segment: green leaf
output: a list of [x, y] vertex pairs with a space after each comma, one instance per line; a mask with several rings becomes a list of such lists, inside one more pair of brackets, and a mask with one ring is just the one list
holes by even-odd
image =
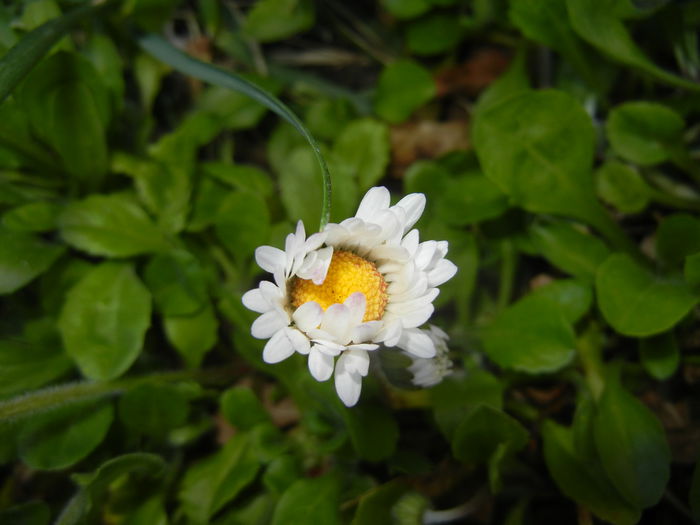
[[403, 19], [407, 19], [414, 18], [423, 14], [430, 9], [430, 2], [427, 0], [381, 0], [381, 3], [385, 9], [398, 18]]
[[[245, 94], [218, 86], [213, 86], [204, 91], [198, 102], [199, 109], [209, 115], [218, 122], [221, 128], [236, 130], [253, 128], [260, 122], [267, 112], [267, 107]], [[252, 77], [248, 79], [257, 83], [263, 88], [267, 89], [272, 94], [279, 90], [279, 85], [270, 83], [265, 77]]]
[[67, 468], [84, 458], [102, 442], [113, 420], [113, 409], [111, 404], [103, 404], [98, 406], [64, 408], [35, 417], [22, 428], [18, 438], [20, 458], [31, 468], [43, 470], [55, 470]]
[[170, 65], [177, 70], [200, 79], [206, 82], [240, 92], [259, 102], [280, 116], [289, 123], [304, 137], [311, 147], [316, 160], [321, 169], [323, 185], [323, 203], [321, 217], [321, 228], [328, 222], [330, 215], [330, 199], [331, 195], [330, 180], [330, 175], [317, 142], [296, 115], [285, 105], [270, 93], [242, 77], [222, 70], [218, 68], [195, 59], [176, 49], [161, 37], [151, 34], [140, 38], [139, 45], [155, 57]]
[[251, 429], [260, 423], [269, 422], [270, 417], [257, 396], [248, 387], [232, 387], [224, 392], [220, 399], [221, 412], [230, 424], [244, 431]]
[[411, 165], [404, 175], [406, 191], [425, 193], [437, 219], [454, 226], [465, 226], [500, 216], [509, 206], [508, 199], [500, 189], [478, 169], [465, 167], [454, 172], [440, 162], [428, 161], [417, 161]]
[[596, 280], [596, 293], [600, 310], [605, 318], [615, 330], [624, 335], [645, 337], [666, 331], [680, 321], [698, 301], [682, 281], [654, 275], [633, 260], [630, 256], [618, 253], [610, 256], [599, 268]]
[[315, 9], [312, 0], [258, 0], [249, 12], [243, 26], [243, 30], [246, 35], [261, 42], [271, 42], [284, 39], [310, 28], [314, 25], [315, 17]]
[[84, 18], [99, 11], [107, 3], [91, 4], [82, 6], [59, 18], [50, 21], [35, 29], [28, 34], [0, 59], [0, 105], [19, 83], [51, 48], [58, 41], [76, 24]]
[[376, 525], [382, 523], [388, 524], [393, 522], [392, 507], [404, 493], [408, 490], [408, 486], [401, 480], [395, 480], [384, 484], [367, 494], [361, 497], [357, 509], [353, 518], [352, 525]]
[[281, 197], [282, 202], [289, 218], [295, 220], [302, 220], [308, 233], [313, 232], [316, 219], [321, 209], [322, 191], [317, 165], [308, 149], [303, 147], [298, 147], [290, 151], [286, 159], [286, 165], [278, 172]]
[[180, 487], [179, 498], [184, 512], [193, 524], [203, 524], [208, 523], [211, 517], [243, 489], [254, 480], [259, 468], [258, 461], [252, 453], [248, 436], [244, 434], [236, 434], [221, 450], [190, 467], [185, 474]]
[[479, 405], [487, 405], [499, 410], [503, 407], [503, 399], [504, 385], [495, 376], [484, 370], [474, 369], [461, 378], [449, 376], [440, 383], [430, 390], [431, 403], [437, 424], [443, 434], [450, 440], [455, 430], [464, 418], [464, 414]]
[[379, 116], [391, 123], [399, 123], [405, 121], [416, 110], [434, 97], [436, 89], [431, 73], [415, 62], [407, 59], [403, 59], [392, 63], [385, 67], [379, 78], [374, 103], [374, 109]]
[[158, 437], [162, 436], [170, 430], [181, 425], [186, 421], [189, 409], [189, 405], [186, 396], [176, 387], [169, 385], [147, 384], [137, 386], [126, 392], [119, 400], [118, 408], [121, 421], [128, 428], [134, 432]]
[[268, 238], [270, 233], [270, 217], [266, 203], [260, 196], [246, 192], [235, 192], [228, 195], [222, 203], [218, 213], [215, 225], [215, 229], [217, 236], [222, 243], [237, 260], [242, 262], [250, 260], [256, 248]]
[[488, 405], [480, 405], [467, 413], [455, 431], [451, 441], [453, 456], [459, 460], [471, 464], [486, 462], [497, 450], [500, 445], [506, 445], [511, 452], [519, 450], [527, 444], [529, 437], [527, 430], [516, 420], [507, 414]]
[[0, 294], [10, 294], [26, 285], [49, 268], [65, 251], [65, 247], [51, 244], [31, 235], [23, 233], [10, 231], [0, 227]]
[[209, 162], [200, 164], [200, 168], [205, 176], [215, 179], [237, 190], [246, 191], [264, 197], [270, 196], [273, 192], [274, 187], [270, 176], [261, 169], [251, 165], [233, 165], [228, 163], [218, 162]]
[[145, 282], [152, 294], [157, 310], [165, 317], [194, 315], [202, 310], [208, 305], [209, 301], [205, 271], [199, 261], [190, 252], [179, 250], [153, 256], [145, 267], [144, 278]]
[[503, 99], [477, 111], [474, 118], [473, 131], [474, 145], [485, 174], [499, 186], [516, 204], [534, 213], [550, 213], [573, 217], [598, 226], [600, 222], [610, 221], [595, 198], [591, 173], [594, 145], [594, 132], [591, 120], [582, 107], [569, 95], [561, 91], [547, 90], [539, 92], [526, 91]]
[[52, 202], [44, 201], [38, 201], [18, 206], [3, 214], [2, 219], [2, 225], [9, 230], [24, 232], [44, 232], [53, 230], [57, 228], [57, 218], [61, 209], [60, 205]]
[[285, 454], [278, 456], [270, 462], [265, 472], [263, 479], [263, 483], [268, 490], [274, 494], [280, 495], [285, 491], [297, 480], [302, 476], [300, 461], [294, 456]]
[[565, 1], [559, 0], [512, 0], [510, 3], [509, 18], [527, 37], [560, 53], [593, 88], [602, 88], [601, 65], [600, 60], [590, 52], [574, 31], [570, 24]]
[[20, 504], [0, 510], [0, 523], [7, 525], [48, 525], [51, 513], [49, 507], [45, 502], [37, 501], [32, 501]]
[[406, 43], [409, 50], [416, 55], [424, 55], [429, 56], [447, 52], [455, 48], [461, 39], [463, 31], [459, 21], [459, 18], [453, 15], [444, 13], [435, 13], [425, 17], [421, 18], [409, 24], [407, 28], [406, 37]]
[[670, 452], [663, 429], [659, 421], [647, 407], [626, 391], [615, 381], [608, 381], [603, 395], [598, 404], [593, 426], [595, 444], [605, 470], [613, 484], [626, 501], [636, 508], [645, 508], [657, 503], [662, 496], [670, 475]]
[[[119, 483], [127, 485], [140, 483], [144, 477], [150, 481], [162, 475], [165, 469], [165, 464], [161, 457], [153, 454], [136, 452], [124, 454], [110, 459], [101, 464], [95, 471], [87, 474], [74, 474], [73, 479], [79, 484], [79, 489], [60, 514], [54, 525], [79, 525], [100, 521], [100, 511], [104, 509], [110, 494], [110, 488]], [[166, 525], [151, 520], [147, 525]], [[131, 525], [136, 525], [132, 522], [127, 521]]]
[[217, 342], [219, 324], [212, 306], [208, 304], [198, 312], [185, 316], [173, 316], [164, 318], [164, 327], [167, 339], [182, 357], [189, 368], [195, 368], [199, 366], [204, 356]]
[[547, 297], [530, 294], [502, 312], [489, 327], [484, 330], [482, 339], [487, 355], [502, 367], [535, 374], [555, 371], [566, 365], [573, 359], [575, 352], [575, 337], [571, 324], [559, 304]]
[[145, 333], [150, 324], [151, 307], [150, 294], [135, 274], [131, 265], [123, 263], [106, 262], [92, 269], [69, 291], [59, 321], [59, 327], [66, 351], [73, 358], [83, 374], [90, 379], [107, 380], [118, 377], [128, 369], [141, 352]]
[[616, 0], [567, 0], [566, 4], [571, 22], [574, 29], [583, 39], [607, 55], [624, 64], [642, 71], [663, 82], [693, 90], [697, 90], [698, 86], [693, 82], [667, 72], [651, 62], [634, 42], [625, 26], [618, 17], [619, 15], [614, 8]]
[[362, 193], [376, 184], [383, 176], [389, 161], [390, 150], [388, 126], [374, 119], [365, 118], [353, 121], [347, 126], [343, 130], [335, 141], [332, 152], [333, 166], [342, 173], [333, 172], [337, 177], [351, 178], [359, 183], [359, 189]]
[[688, 214], [678, 213], [667, 217], [662, 221], [657, 231], [656, 248], [657, 257], [669, 265], [676, 266], [681, 265], [687, 257], [700, 252], [700, 220], [695, 217]]
[[125, 173], [133, 178], [140, 199], [151, 213], [157, 216], [159, 226], [164, 232], [177, 233], [183, 229], [190, 210], [191, 184], [190, 170], [186, 163], [176, 163], [159, 161], [148, 159], [142, 159], [117, 152], [112, 158], [112, 169], [117, 172]]
[[556, 280], [534, 290], [529, 297], [543, 297], [548, 299], [557, 304], [567, 320], [569, 322], [573, 324], [580, 320], [588, 311], [592, 305], [593, 297], [591, 286], [575, 279]]
[[297, 481], [281, 496], [274, 513], [271, 525], [301, 525], [311, 523], [322, 523], [326, 525], [335, 525], [340, 523], [338, 512], [339, 503], [339, 484], [336, 478], [328, 475], [311, 479], [301, 479]]
[[684, 277], [689, 286], [696, 287], [700, 285], [700, 253], [694, 254], [687, 257], [686, 258], [684, 266]]
[[32, 390], [45, 384], [63, 375], [71, 368], [72, 362], [61, 350], [59, 346], [52, 342], [26, 340], [0, 340], [0, 398]]
[[345, 420], [352, 443], [358, 456], [367, 461], [378, 462], [384, 460], [393, 455], [396, 449], [399, 433], [398, 425], [389, 411], [377, 405], [360, 405], [344, 412]]
[[128, 257], [148, 253], [156, 253], [168, 250], [169, 244], [163, 234], [152, 222], [143, 210], [128, 193], [116, 193], [108, 195], [93, 195], [83, 200], [68, 204], [59, 218], [60, 232], [64, 240], [72, 246], [89, 254], [110, 257]]
[[673, 330], [653, 337], [641, 339], [639, 342], [639, 348], [640, 360], [646, 371], [654, 378], [662, 381], [671, 377], [676, 371], [680, 363], [680, 353]]
[[35, 133], [47, 140], [60, 156], [65, 169], [85, 187], [97, 189], [107, 169], [107, 153], [106, 132], [111, 112], [109, 96], [98, 74], [86, 59], [74, 53], [60, 52], [51, 56], [36, 68], [23, 84], [19, 99], [31, 121]]
[[646, 208], [651, 197], [651, 189], [637, 171], [631, 167], [619, 162], [611, 161], [605, 163], [595, 172], [596, 190], [601, 199], [624, 213], [632, 214], [641, 212]]
[[567, 273], [584, 280], [592, 282], [595, 278], [598, 267], [605, 261], [610, 252], [603, 242], [598, 238], [588, 234], [568, 222], [558, 221], [545, 223], [536, 223], [530, 230], [531, 237], [538, 251], [555, 266]]
[[571, 430], [561, 426], [551, 421], [545, 421], [542, 428], [545, 462], [550, 473], [559, 488], [566, 496], [587, 507], [599, 517], [616, 525], [633, 525], [637, 523], [640, 517], [640, 511], [631, 506], [621, 499], [608, 480], [591, 467], [590, 461], [580, 456], [575, 449]]
[[668, 159], [670, 154], [670, 150], [675, 149], [682, 143], [682, 135], [684, 127], [684, 122], [681, 116], [672, 109], [657, 103], [635, 101], [616, 106], [610, 113], [606, 126], [606, 133], [613, 149], [616, 153], [625, 159], [640, 165], [652, 165], [660, 163]]

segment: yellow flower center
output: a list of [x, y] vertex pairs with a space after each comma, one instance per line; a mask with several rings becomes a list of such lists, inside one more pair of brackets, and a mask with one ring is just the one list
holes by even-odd
[[363, 322], [381, 319], [388, 299], [386, 291], [387, 285], [383, 277], [373, 263], [351, 252], [340, 250], [334, 250], [325, 280], [321, 285], [316, 285], [310, 280], [301, 279], [296, 277], [290, 282], [290, 293], [292, 305], [296, 308], [310, 301], [315, 301], [325, 310], [333, 304], [342, 303], [353, 293], [362, 292], [366, 299], [366, 307]]

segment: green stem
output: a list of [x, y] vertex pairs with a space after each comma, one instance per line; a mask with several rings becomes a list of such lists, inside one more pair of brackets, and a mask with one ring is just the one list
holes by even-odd
[[195, 380], [205, 383], [219, 383], [224, 379], [228, 384], [235, 371], [230, 369], [214, 369], [210, 370], [199, 370], [164, 372], [107, 382], [96, 382], [90, 381], [71, 383], [49, 387], [10, 399], [0, 403], [0, 423], [12, 421], [62, 406], [110, 396], [118, 395], [138, 385], [148, 383], [167, 383], [185, 380]]
[[199, 79], [205, 82], [242, 93], [257, 101], [290, 123], [309, 143], [321, 168], [323, 187], [323, 198], [320, 225], [319, 229], [323, 229], [330, 219], [331, 193], [331, 180], [327, 165], [320, 151], [320, 146], [298, 117], [281, 101], [276, 97], [250, 81], [240, 76], [194, 58], [181, 51], [173, 46], [160, 36], [153, 34], [138, 37], [138, 43], [145, 51], [157, 59], [169, 65], [179, 72]]
[[597, 325], [591, 324], [577, 340], [577, 351], [581, 362], [584, 369], [586, 381], [593, 397], [596, 401], [601, 397], [605, 384], [604, 366], [602, 360], [601, 335]]

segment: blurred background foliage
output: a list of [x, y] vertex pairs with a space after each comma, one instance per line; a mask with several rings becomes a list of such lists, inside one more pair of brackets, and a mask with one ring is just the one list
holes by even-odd
[[[678, 524], [700, 520], [699, 444], [700, 156], [700, 2], [653, 0], [256, 0], [128, 0], [91, 3], [74, 0], [0, 1], [0, 126], [0, 524], [376, 524], [465, 523], [514, 525], [551, 523]], [[406, 377], [389, 352], [380, 352], [357, 408], [345, 409], [329, 385], [312, 380], [301, 357], [271, 367], [260, 360], [262, 343], [249, 336], [252, 317], [239, 299], [261, 276], [252, 254], [258, 244], [280, 245], [298, 218], [315, 231], [322, 203], [321, 169], [308, 142], [291, 125], [245, 94], [202, 82], [154, 57], [143, 38], [155, 32], [186, 54], [239, 75], [285, 101], [319, 143], [333, 181], [332, 221], [350, 217], [367, 188], [386, 184], [394, 193], [425, 192], [429, 207], [419, 225], [423, 238], [447, 239], [460, 273], [442, 290], [433, 322], [449, 332], [456, 372], [432, 390], [406, 390]]]

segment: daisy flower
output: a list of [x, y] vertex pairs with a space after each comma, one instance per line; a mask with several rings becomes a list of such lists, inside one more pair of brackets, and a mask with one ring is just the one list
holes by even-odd
[[330, 223], [322, 231], [307, 237], [301, 220], [295, 231], [287, 236], [284, 250], [268, 246], [259, 247], [255, 254], [258, 265], [273, 276], [274, 281], [262, 281], [258, 287], [243, 295], [243, 305], [261, 315], [252, 323], [251, 332], [254, 337], [268, 340], [263, 350], [263, 360], [268, 363], [280, 362], [296, 352], [307, 356], [309, 372], [320, 382], [333, 376], [337, 393], [346, 406], [353, 406], [359, 399], [362, 381], [369, 368], [369, 352], [377, 350], [380, 346], [397, 347], [414, 357], [428, 359], [436, 356], [436, 340], [429, 331], [421, 329], [433, 313], [433, 302], [439, 292], [438, 287], [456, 274], [457, 267], [445, 258], [448, 248], [447, 241], [419, 241], [419, 231], [411, 228], [421, 216], [425, 206], [425, 195], [417, 193], [408, 195], [391, 207], [389, 191], [383, 187], [376, 187], [369, 190], [362, 200], [355, 216], [338, 224]]
[[445, 377], [451, 373], [453, 364], [448, 355], [449, 351], [447, 344], [448, 336], [443, 330], [433, 325], [429, 325], [427, 332], [433, 341], [436, 348], [436, 355], [432, 358], [426, 358], [416, 357], [405, 352], [412, 360], [412, 364], [407, 369], [413, 374], [412, 383], [416, 386], [424, 388], [431, 387], [441, 382]]

